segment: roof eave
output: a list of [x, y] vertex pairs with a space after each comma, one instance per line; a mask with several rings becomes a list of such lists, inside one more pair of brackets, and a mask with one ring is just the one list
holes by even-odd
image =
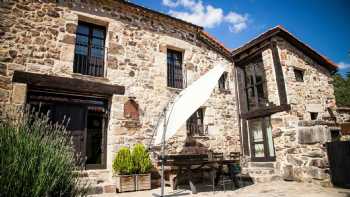
[[316, 52], [316, 51], [298, 39], [281, 26], [277, 26], [277, 27], [271, 29], [263, 33], [259, 36], [241, 47], [237, 49], [236, 49], [231, 53], [233, 57], [249, 49], [266, 40], [271, 38], [271, 37], [279, 35], [285, 39], [289, 42], [290, 42], [300, 50], [302, 50], [305, 54], [309, 56], [321, 65], [325, 67], [332, 72], [338, 71], [337, 70], [337, 65], [332, 62], [325, 57]]

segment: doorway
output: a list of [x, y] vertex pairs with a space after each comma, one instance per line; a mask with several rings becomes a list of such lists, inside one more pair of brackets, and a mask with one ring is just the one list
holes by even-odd
[[105, 141], [104, 140], [104, 114], [100, 112], [96, 112], [94, 111], [88, 110], [87, 119], [87, 123], [86, 150], [86, 169], [98, 169], [103, 168], [104, 154], [105, 149], [104, 148]]
[[270, 121], [270, 117], [262, 117], [260, 118], [259, 118], [248, 120], [248, 126], [250, 138], [251, 156], [252, 161], [263, 161], [261, 162], [268, 161], [275, 161], [275, 153], [271, 126]]
[[35, 111], [39, 111], [41, 113], [49, 114], [49, 118], [52, 123], [63, 123], [66, 125], [66, 129], [70, 134], [72, 138], [72, 142], [76, 157], [76, 164], [84, 169], [101, 169], [106, 168], [106, 133], [105, 122], [107, 121], [106, 114], [106, 102], [105, 100], [90, 98], [85, 98], [80, 96], [66, 95], [62, 95], [50, 93], [29, 92], [27, 102]]

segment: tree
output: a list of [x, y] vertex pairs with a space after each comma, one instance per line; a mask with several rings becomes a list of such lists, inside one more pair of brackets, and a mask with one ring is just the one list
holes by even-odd
[[333, 76], [334, 84], [333, 82], [336, 101], [338, 106], [346, 106], [350, 107], [350, 72], [348, 73], [346, 78], [342, 77], [339, 73], [337, 73]]

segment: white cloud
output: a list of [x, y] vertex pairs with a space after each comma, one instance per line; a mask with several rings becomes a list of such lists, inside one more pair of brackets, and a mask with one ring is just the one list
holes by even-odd
[[225, 16], [225, 22], [226, 20], [229, 24], [230, 22], [229, 30], [234, 33], [236, 33], [240, 32], [248, 27], [247, 24], [248, 20], [248, 16], [247, 14], [243, 15], [231, 11], [230, 13]]
[[214, 27], [222, 22], [223, 18], [223, 12], [220, 8], [215, 8], [209, 5], [205, 7], [203, 7], [200, 5], [196, 5], [195, 7], [191, 8], [191, 12], [184, 12], [171, 10], [170, 9], [169, 14], [177, 18], [184, 20], [188, 22], [208, 28], [210, 28]]
[[[237, 13], [232, 11], [225, 16], [223, 10], [220, 8], [216, 8], [211, 5], [203, 5], [202, 0], [163, 0], [162, 3], [166, 6], [171, 8], [169, 14], [175, 17], [197, 25], [202, 26], [206, 28], [212, 28], [217, 26], [224, 22], [229, 23], [229, 30], [234, 33], [237, 33], [247, 28], [248, 16], [247, 14], [243, 15]], [[180, 7], [184, 8], [184, 10], [178, 11], [174, 9]]]
[[350, 63], [340, 62], [339, 61], [338, 66], [340, 70], [349, 69], [350, 67]]

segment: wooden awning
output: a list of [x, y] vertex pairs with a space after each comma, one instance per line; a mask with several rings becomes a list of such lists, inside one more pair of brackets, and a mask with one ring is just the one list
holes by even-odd
[[125, 92], [125, 87], [123, 86], [106, 84], [98, 82], [96, 82], [80, 79], [64, 77], [32, 73], [20, 71], [15, 71], [13, 77], [12, 81], [20, 83], [26, 83], [29, 88], [54, 90], [57, 91], [65, 91], [83, 94], [92, 95], [112, 96], [114, 94], [123, 95]]

